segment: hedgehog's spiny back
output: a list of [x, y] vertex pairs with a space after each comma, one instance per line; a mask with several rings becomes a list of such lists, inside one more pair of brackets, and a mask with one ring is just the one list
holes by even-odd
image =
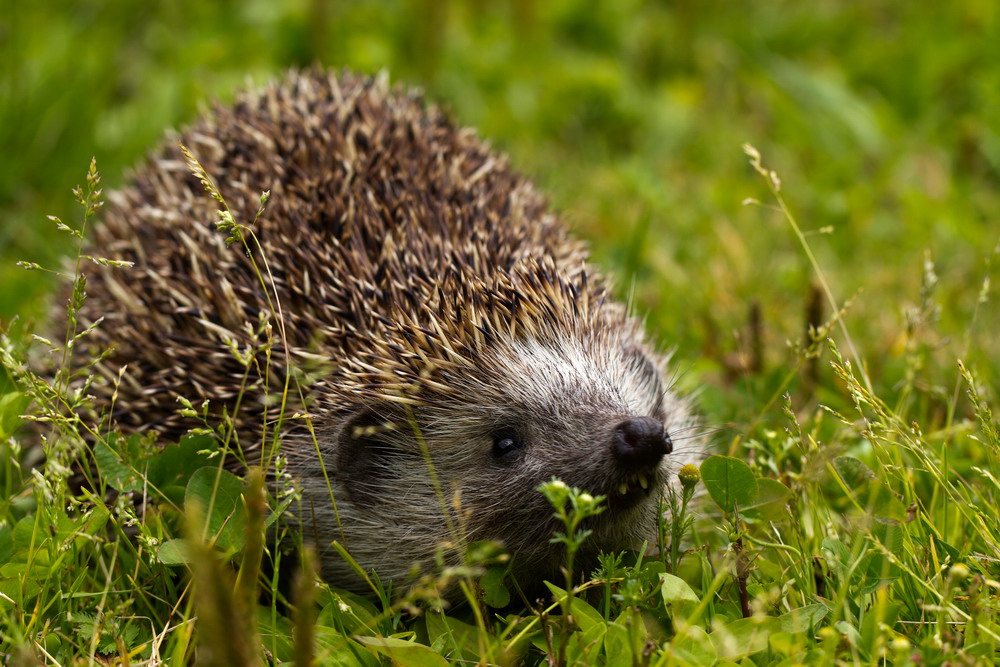
[[[535, 190], [469, 130], [457, 129], [435, 108], [426, 109], [419, 97], [389, 91], [382, 81], [314, 72], [292, 76], [260, 93], [247, 93], [182, 134], [134, 178], [133, 186], [114, 196], [94, 240], [100, 254], [137, 263], [131, 270], [106, 270], [91, 279], [83, 320], [107, 319], [91, 338], [103, 347], [113, 342], [118, 349], [100, 368], [110, 380], [122, 364], [130, 365], [119, 392], [117, 421], [127, 430], [151, 428], [175, 437], [194, 424], [176, 416], [178, 394], [194, 401], [208, 398], [216, 410], [233, 401], [247, 373], [223, 342], [231, 337], [242, 347], [253, 340], [245, 325], [255, 326], [266, 307], [258, 277], [240, 248], [226, 249], [223, 234], [214, 228], [218, 207], [188, 170], [176, 143], [186, 144], [218, 186], [239, 221], [249, 222], [257, 211], [261, 190], [271, 190], [270, 204], [254, 228], [275, 279], [288, 343], [298, 363], [321, 358], [330, 360], [320, 382], [323, 400], [311, 410], [336, 410], [367, 395], [413, 396], [412, 387], [438, 374], [474, 367], [479, 347], [500, 336], [555, 328], [598, 329], [601, 317], [625, 322], [618, 308], [601, 308], [603, 288], [583, 274], [584, 252], [579, 244], [567, 238]], [[239, 413], [244, 429], [260, 428], [263, 390], [250, 388]], [[271, 392], [280, 390], [283, 360], [272, 366]], [[112, 390], [105, 388], [98, 401], [107, 402]], [[433, 382], [422, 385], [427, 394], [435, 393]]]

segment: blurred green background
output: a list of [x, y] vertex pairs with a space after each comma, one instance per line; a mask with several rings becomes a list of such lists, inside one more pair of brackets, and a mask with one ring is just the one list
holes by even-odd
[[[786, 342], [801, 339], [814, 276], [801, 249], [740, 148], [750, 141], [782, 178], [783, 190], [840, 300], [858, 294], [846, 323], [875, 376], [888, 386], [899, 379], [904, 357], [916, 353], [953, 371], [955, 356], [971, 357], [988, 377], [995, 377], [997, 309], [984, 307], [970, 324], [1000, 224], [1000, 4], [993, 0], [930, 2], [791, 0], [720, 1], [462, 0], [139, 2], [132, 0], [35, 0], [6, 3], [0, 18], [0, 323], [17, 313], [38, 317], [52, 288], [45, 274], [18, 269], [17, 259], [55, 267], [71, 247], [45, 215], [79, 219], [70, 189], [82, 181], [89, 159], [95, 155], [107, 188], [119, 184], [168, 129], [189, 122], [212, 100], [227, 100], [236, 89], [312, 63], [367, 72], [388, 71], [393, 81], [422, 87], [462, 124], [474, 126], [535, 179], [633, 302], [664, 346], [678, 348], [683, 384], [704, 386], [701, 399], [710, 415], [717, 396], [753, 404], [775, 387], [790, 357]], [[762, 382], [741, 384], [747, 351], [749, 311], [760, 313]], [[936, 261], [937, 287], [924, 276], [927, 252]], [[745, 198], [759, 198], [766, 206], [743, 206]]]

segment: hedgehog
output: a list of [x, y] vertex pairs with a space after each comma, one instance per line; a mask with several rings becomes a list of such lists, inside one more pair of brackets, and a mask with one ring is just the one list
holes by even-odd
[[[400, 584], [440, 562], [460, 563], [463, 543], [497, 540], [512, 554], [510, 574], [525, 588], [559, 574], [563, 548], [549, 540], [558, 527], [538, 485], [553, 478], [606, 498], [606, 511], [589, 520], [590, 535], [579, 558], [583, 564], [602, 551], [636, 549], [655, 542], [662, 495], [677, 468], [698, 456], [697, 438], [680, 438], [694, 425], [689, 402], [672, 390], [665, 354], [656, 351], [628, 306], [612, 298], [609, 282], [589, 264], [586, 245], [571, 236], [536, 188], [472, 130], [460, 127], [421, 94], [388, 85], [385, 78], [312, 70], [291, 73], [261, 89], [244, 91], [173, 137], [111, 196], [91, 244], [104, 257], [133, 264], [132, 269], [99, 268], [87, 284], [88, 297], [78, 316], [84, 327], [103, 319], [86, 340], [105, 355], [95, 368], [107, 380], [91, 386], [95, 410], [108, 413], [123, 433], [147, 432], [173, 441], [203, 423], [178, 407], [180, 398], [230, 420], [240, 462], [254, 460], [274, 440], [302, 495], [302, 537], [318, 546], [324, 579], [342, 588], [364, 592], [364, 585], [331, 544], [339, 541], [363, 569]], [[253, 244], [232, 248], [216, 227], [220, 203], [207, 195], [180, 146], [195, 156], [236, 220], [251, 222]], [[271, 197], [261, 210], [261, 191]]]

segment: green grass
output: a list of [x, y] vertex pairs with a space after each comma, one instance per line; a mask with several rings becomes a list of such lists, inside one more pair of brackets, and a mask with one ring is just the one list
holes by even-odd
[[[213, 636], [216, 665], [273, 658], [327, 664], [438, 664], [442, 658], [545, 664], [547, 654], [586, 664], [759, 664], [992, 663], [997, 659], [1000, 560], [1000, 433], [991, 411], [1000, 362], [994, 294], [1000, 201], [1000, 8], [990, 0], [949, 3], [836, 2], [662, 3], [511, 2], [229, 3], [48, 2], [15, 3], [1, 20], [0, 110], [0, 303], [5, 374], [0, 375], [0, 655], [62, 664], [103, 655], [191, 660], [197, 643]], [[97, 450], [93, 497], [74, 497], [66, 488], [72, 438], [51, 446], [44, 476], [31, 470], [38, 456], [10, 439], [27, 403], [11, 390], [25, 344], [24, 321], [41, 317], [55, 281], [15, 266], [21, 260], [52, 267], [75, 252], [72, 239], [44, 217], [52, 214], [78, 229], [82, 216], [69, 193], [94, 154], [110, 189], [170, 127], [192, 119], [209, 98], [227, 99], [250, 75], [257, 81], [314, 61], [371, 72], [386, 67], [394, 80], [417, 84], [504, 150], [543, 187], [665, 347], [675, 347], [682, 389], [694, 393], [711, 435], [715, 463], [746, 483], [722, 489], [712, 474], [689, 510], [694, 520], [680, 545], [666, 525], [664, 557], [610, 559], [571, 603], [558, 589], [549, 606], [508, 617], [479, 604], [458, 612], [418, 614], [383, 597], [364, 600], [304, 582], [278, 593], [256, 563], [292, 558], [262, 537], [260, 498], [218, 470], [203, 438], [164, 450], [117, 439]], [[162, 501], [138, 511], [108, 489], [148, 489], [152, 483]], [[479, 571], [496, 572], [492, 553], [480, 553], [458, 577], [473, 592]], [[763, 153], [764, 174], [756, 171], [741, 147], [748, 141]], [[492, 574], [483, 584], [488, 601], [505, 595]], [[197, 536], [220, 531], [213, 557]], [[744, 602], [757, 620], [742, 620]], [[48, 398], [73, 403], [64, 391]], [[568, 604], [576, 625], [562, 620]]]

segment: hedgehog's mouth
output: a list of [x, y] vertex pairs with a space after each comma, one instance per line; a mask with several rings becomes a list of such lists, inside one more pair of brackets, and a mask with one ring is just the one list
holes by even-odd
[[624, 510], [632, 508], [649, 498], [653, 491], [659, 489], [662, 483], [656, 471], [645, 471], [622, 476], [607, 492], [607, 505], [614, 510]]

